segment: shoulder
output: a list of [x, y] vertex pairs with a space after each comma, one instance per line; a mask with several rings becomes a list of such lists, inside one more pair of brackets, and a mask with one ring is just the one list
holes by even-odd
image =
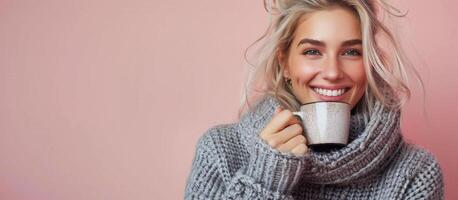
[[198, 140], [196, 147], [196, 154], [204, 156], [207, 158], [207, 162], [217, 165], [220, 172], [225, 177], [233, 176], [238, 169], [248, 162], [249, 153], [243, 141], [244, 140], [239, 131], [236, 123], [232, 124], [221, 124], [211, 127], [206, 131], [202, 134]]
[[241, 139], [237, 127], [237, 123], [227, 123], [225, 124], [221, 124], [215, 125], [207, 129], [198, 139], [196, 146], [197, 149], [202, 148], [214, 153], [220, 152], [217, 150], [223, 148], [228, 148], [235, 145], [239, 145]]
[[406, 144], [400, 154], [401, 161], [395, 163], [398, 167], [393, 176], [397, 176], [396, 180], [402, 181], [405, 189], [403, 193], [406, 199], [444, 199], [444, 178], [441, 167], [437, 158], [431, 151], [423, 147], [413, 144]]
[[399, 166], [400, 167], [407, 172], [408, 175], [412, 178], [417, 178], [425, 176], [430, 177], [435, 177], [442, 180], [442, 170], [439, 161], [437, 157], [434, 153], [427, 149], [421, 146], [411, 143], [407, 143], [401, 152]]
[[418, 145], [410, 143], [406, 143], [405, 147], [402, 153], [405, 154], [404, 158], [407, 159], [412, 160], [419, 164], [430, 164], [439, 165], [439, 160], [438, 160], [436, 155], [428, 149]]

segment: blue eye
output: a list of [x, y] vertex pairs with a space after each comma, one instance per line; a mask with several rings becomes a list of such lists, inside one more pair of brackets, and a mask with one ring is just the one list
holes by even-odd
[[320, 55], [322, 54], [318, 51], [314, 49], [311, 49], [306, 51], [302, 54], [307, 55]]
[[[354, 49], [351, 49], [347, 51], [343, 54], [345, 55], [356, 56], [361, 56], [361, 54], [358, 50]], [[347, 54], [348, 53], [350, 54]]]

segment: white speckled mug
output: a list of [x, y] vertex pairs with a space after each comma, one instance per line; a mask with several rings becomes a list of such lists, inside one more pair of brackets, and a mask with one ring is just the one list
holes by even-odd
[[301, 119], [305, 135], [308, 145], [312, 147], [325, 146], [323, 145], [340, 146], [346, 146], [348, 142], [350, 121], [351, 104], [343, 102], [333, 102], [321, 101], [319, 102], [314, 102], [305, 104], [300, 107], [300, 111], [292, 113]]

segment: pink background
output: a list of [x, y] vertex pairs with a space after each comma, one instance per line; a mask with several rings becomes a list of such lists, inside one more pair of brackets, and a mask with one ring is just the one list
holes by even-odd
[[[235, 121], [244, 69], [243, 50], [262, 34], [267, 25], [267, 16], [262, 7], [262, 1], [215, 1], [211, 0], [193, 1], [164, 1], [134, 0], [130, 1], [86, 0], [75, 1], [65, 0], [20, 1], [0, 0], [0, 199], [18, 200], [23, 199], [76, 200], [117, 199], [182, 199], [186, 180], [189, 173], [198, 137], [212, 125]], [[458, 137], [457, 75], [458, 51], [457, 12], [458, 4], [453, 0], [424, 1], [406, 0], [397, 6], [409, 10], [408, 18], [401, 20], [403, 40], [408, 51], [426, 83], [426, 104], [422, 103], [418, 88], [404, 113], [403, 130], [407, 139], [429, 149], [437, 155], [445, 173], [447, 199], [458, 199], [458, 192], [454, 180], [458, 179], [456, 152]], [[425, 104], [428, 118], [420, 114]]]

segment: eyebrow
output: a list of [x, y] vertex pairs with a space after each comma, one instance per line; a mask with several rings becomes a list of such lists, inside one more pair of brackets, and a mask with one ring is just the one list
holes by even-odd
[[[299, 46], [303, 44], [308, 43], [313, 44], [311, 45], [321, 46], [325, 47], [326, 45], [323, 41], [317, 40], [306, 38], [304, 38], [299, 42], [297, 46]], [[348, 40], [341, 43], [341, 46], [350, 46], [360, 44], [362, 44], [362, 40], [360, 39], [350, 39], [352, 40]]]

